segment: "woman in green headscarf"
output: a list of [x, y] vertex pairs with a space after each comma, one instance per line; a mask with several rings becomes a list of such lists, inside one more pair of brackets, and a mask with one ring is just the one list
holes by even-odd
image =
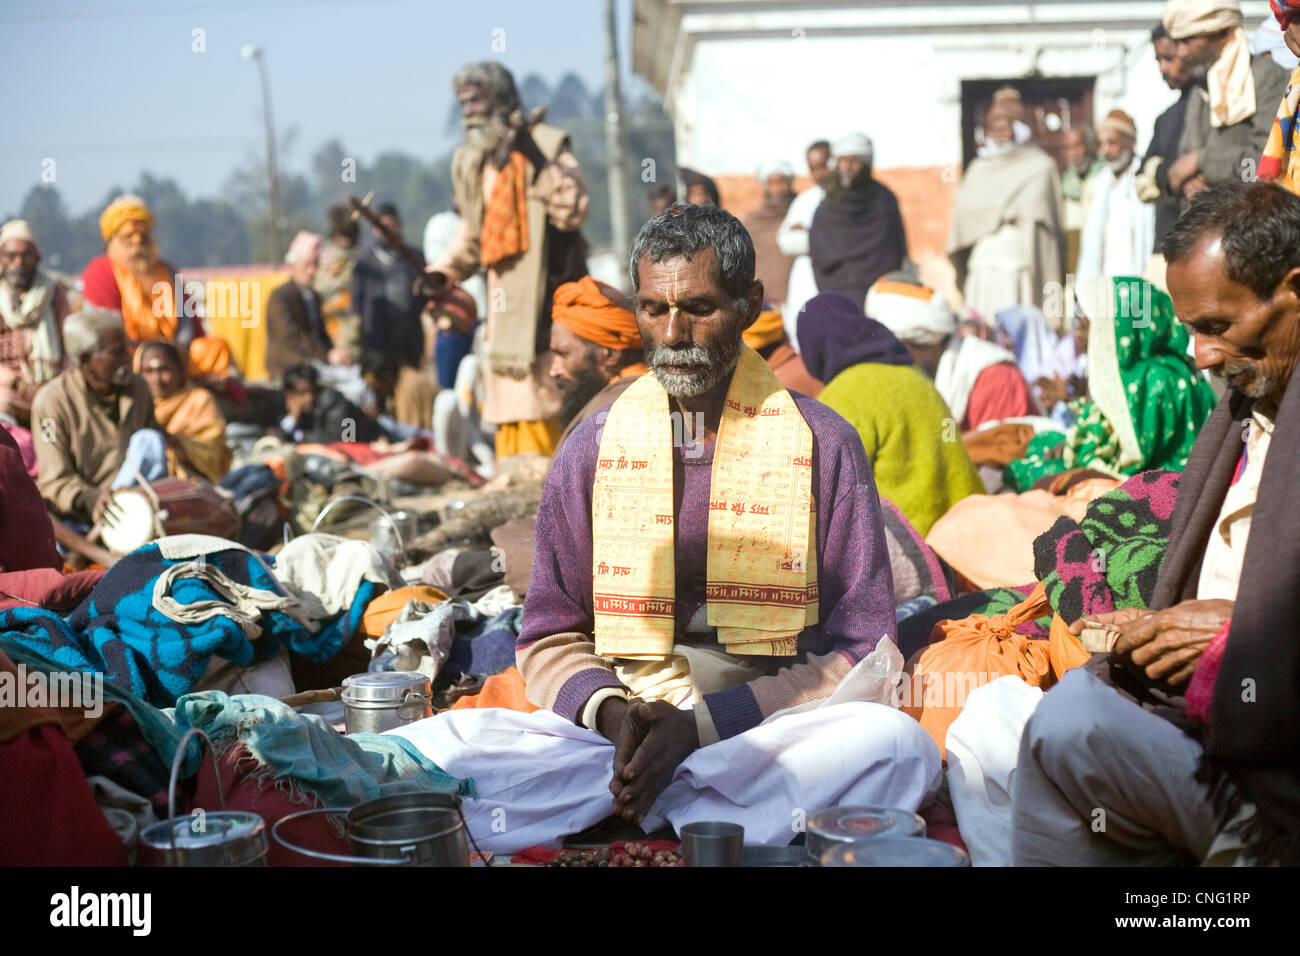
[[1087, 357], [1087, 394], [1069, 403], [1077, 421], [1064, 436], [1054, 432], [1041, 433], [1030, 442], [1025, 457], [1011, 462], [1004, 473], [1005, 480], [1018, 491], [1024, 491], [1041, 478], [1073, 469], [1090, 468], [1119, 478], [1154, 468], [1182, 471], [1200, 428], [1216, 404], [1214, 393], [1188, 355], [1188, 332], [1176, 319], [1169, 295], [1143, 279], [1122, 277], [1103, 281], [1100, 294], [1089, 297], [1100, 305], [1089, 318]]

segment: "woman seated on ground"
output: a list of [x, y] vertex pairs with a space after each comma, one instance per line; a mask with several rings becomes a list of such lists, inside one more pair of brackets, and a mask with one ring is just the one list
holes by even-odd
[[178, 349], [167, 341], [152, 341], [141, 346], [137, 353], [138, 368], [149, 387], [154, 400], [155, 419], [169, 436], [170, 471], [182, 477], [217, 483], [231, 466], [232, 454], [225, 437], [226, 422], [212, 393], [188, 381]]
[[860, 306], [841, 293], [823, 293], [808, 301], [798, 319], [798, 337], [807, 371], [826, 385], [817, 398], [851, 423], [860, 434], [880, 497], [892, 500], [921, 535], [959, 499], [985, 491], [977, 471], [963, 445], [958, 424], [931, 380], [914, 366], [907, 348], [880, 323], [867, 317]]
[[1189, 356], [1187, 331], [1176, 319], [1169, 295], [1144, 280], [1133, 278], [1105, 279], [1087, 299], [1087, 378], [1084, 394], [1068, 403], [1076, 421], [1064, 435], [1050, 431], [1033, 437], [1024, 456], [1007, 466], [1005, 478], [1017, 491], [1024, 491], [1042, 478], [1084, 467], [1122, 478], [1147, 469], [1182, 470], [1199, 430], [1217, 402], [1212, 390]]

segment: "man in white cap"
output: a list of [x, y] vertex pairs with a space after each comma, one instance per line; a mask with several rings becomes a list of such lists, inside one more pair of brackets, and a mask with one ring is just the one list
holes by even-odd
[[[984, 145], [964, 173], [956, 201], [947, 247], [966, 304], [990, 321], [1000, 310], [1029, 303], [1041, 309], [1050, 289], [1059, 290], [1064, 280], [1064, 256], [1062, 191], [1055, 161], [1045, 152], [1029, 143], [1031, 129], [1024, 123], [1025, 111], [1019, 92], [1008, 86], [996, 91], [984, 118]], [[1062, 309], [1060, 314], [1045, 316], [1057, 332], [1064, 327], [1066, 318]]]
[[1277, 104], [1287, 84], [1287, 73], [1265, 54], [1252, 56], [1238, 0], [1169, 0], [1164, 11], [1164, 26], [1194, 78], [1193, 95], [1188, 103], [1178, 157], [1168, 164], [1163, 180], [1169, 195], [1189, 200], [1213, 184], [1231, 180], [1252, 181], [1271, 128]]
[[58, 375], [65, 363], [61, 330], [63, 321], [71, 309], [61, 285], [39, 269], [41, 257], [36, 237], [26, 220], [13, 219], [0, 226], [0, 414], [25, 427], [29, 422], [31, 402], [38, 388]]
[[763, 283], [767, 302], [778, 309], [785, 301], [793, 257], [784, 253], [778, 244], [777, 232], [783, 223], [795, 197], [793, 190], [794, 168], [786, 161], [773, 161], [765, 164], [759, 169], [757, 178], [764, 190], [762, 205], [746, 216], [742, 221], [753, 242], [756, 258], [755, 274]]
[[1012, 352], [977, 337], [958, 335], [957, 319], [942, 294], [914, 281], [905, 272], [882, 277], [867, 294], [865, 311], [869, 317], [883, 324], [907, 347], [917, 367], [930, 376], [963, 432], [973, 430], [986, 422], [1040, 413], [1038, 406]]
[[806, 152], [806, 160], [813, 185], [797, 195], [791, 204], [784, 221], [777, 232], [776, 238], [782, 253], [793, 258], [788, 280], [785, 303], [782, 312], [788, 340], [797, 351], [797, 329], [798, 315], [807, 301], [819, 293], [809, 254], [809, 233], [814, 215], [825, 196], [825, 189], [835, 175], [829, 141], [819, 140], [809, 146]]
[[840, 292], [861, 303], [871, 286], [883, 275], [899, 269], [907, 255], [906, 237], [897, 199], [891, 191], [871, 175], [874, 153], [872, 141], [863, 133], [852, 133], [835, 141], [832, 146], [837, 176], [827, 189], [827, 196], [815, 212], [810, 233], [810, 254], [819, 292]]
[[1097, 178], [1082, 236], [1077, 274], [1077, 282], [1107, 277], [1142, 275], [1152, 252], [1154, 241], [1155, 207], [1139, 199], [1136, 177], [1141, 167], [1141, 159], [1135, 153], [1137, 132], [1133, 119], [1121, 109], [1111, 111], [1099, 125], [1099, 151], [1109, 171]]

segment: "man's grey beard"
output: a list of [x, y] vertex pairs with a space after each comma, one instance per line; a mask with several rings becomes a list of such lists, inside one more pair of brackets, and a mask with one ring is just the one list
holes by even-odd
[[[737, 363], [740, 352], [741, 339], [737, 338], [716, 349], [709, 349], [696, 345], [680, 348], [663, 346], [646, 350], [646, 362], [655, 378], [670, 396], [678, 398], [693, 398], [708, 392], [732, 372]], [[662, 366], [693, 366], [691, 371], [685, 374], [668, 373]]]
[[27, 292], [35, 282], [36, 270], [34, 269], [28, 274], [20, 266], [4, 270], [0, 277], [12, 290], [21, 293]]
[[[1231, 386], [1247, 397], [1258, 400], [1272, 397], [1276, 389], [1277, 383], [1273, 378], [1262, 373], [1257, 364], [1245, 361], [1229, 363], [1222, 368], [1221, 376]], [[1233, 382], [1239, 376], [1245, 376], [1243, 381]]]
[[1135, 154], [1131, 151], [1127, 151], [1124, 155], [1114, 160], [1103, 160], [1113, 173], [1117, 175], [1122, 174], [1128, 168], [1132, 161]]
[[470, 148], [480, 152], [487, 152], [495, 148], [500, 138], [500, 129], [491, 115], [466, 117], [463, 122], [465, 134], [465, 142]]

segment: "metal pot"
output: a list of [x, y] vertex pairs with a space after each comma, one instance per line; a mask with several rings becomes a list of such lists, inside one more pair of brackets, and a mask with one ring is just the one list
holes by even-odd
[[352, 809], [346, 817], [349, 840], [358, 855], [373, 859], [409, 859], [408, 865], [468, 867], [469, 857], [464, 819], [460, 812], [460, 800], [454, 796], [432, 793], [411, 793], [368, 801]]
[[896, 838], [871, 840], [856, 844], [838, 844], [828, 849], [821, 859], [822, 867], [970, 867], [969, 856], [960, 848], [938, 840], [919, 838]]
[[372, 672], [353, 675], [343, 679], [341, 697], [345, 712], [345, 729], [348, 734], [365, 732], [380, 733], [433, 715], [430, 679], [417, 672], [396, 672]]
[[[169, 818], [146, 828], [140, 835], [137, 848], [138, 864], [144, 866], [265, 866], [268, 846], [265, 824], [259, 814], [225, 810], [224, 798], [217, 766], [217, 759], [210, 740], [201, 730], [193, 728], [182, 737], [174, 758], [169, 785]], [[175, 789], [188, 741], [196, 736], [206, 745], [211, 756], [221, 811], [202, 812], [183, 817], [176, 817]]]
[[925, 837], [925, 821], [915, 813], [899, 809], [864, 807], [841, 807], [822, 810], [810, 817], [807, 824], [806, 851], [810, 865], [819, 865], [827, 851], [836, 845], [851, 845], [882, 838]]
[[[303, 811], [283, 817], [272, 828], [272, 837], [285, 848], [310, 858], [368, 866], [468, 867], [470, 862], [467, 841], [472, 842], [457, 796], [437, 793], [411, 793], [368, 801], [346, 811], [326, 808]], [[342, 817], [353, 856], [324, 853], [294, 844], [282, 832], [290, 822], [316, 814], [331, 814]]]

